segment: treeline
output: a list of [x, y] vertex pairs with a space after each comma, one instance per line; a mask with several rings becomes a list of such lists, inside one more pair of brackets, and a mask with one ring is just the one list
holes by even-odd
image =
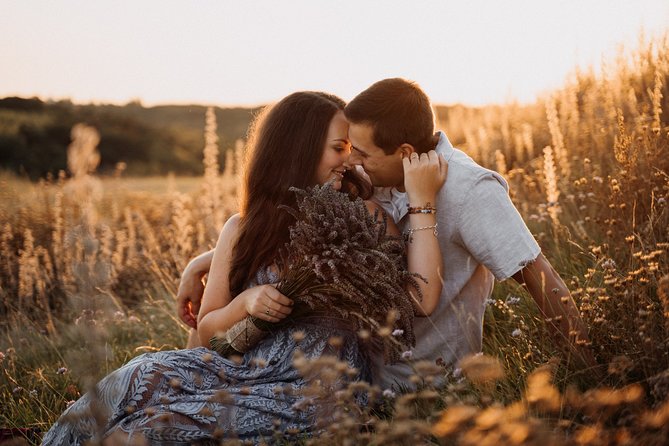
[[[68, 100], [46, 101], [36, 98], [0, 97], [0, 169], [33, 179], [43, 178], [48, 174], [56, 175], [59, 171], [67, 169], [67, 148], [71, 140], [70, 130], [77, 123], [83, 123], [96, 127], [102, 139], [98, 148], [101, 154], [101, 163], [98, 171], [103, 174], [111, 173], [119, 162], [125, 163], [128, 176], [161, 175], [171, 172], [180, 175], [199, 175], [203, 173], [202, 152], [204, 145], [204, 129], [206, 105], [172, 105], [144, 107], [138, 102], [131, 102], [125, 105], [93, 104], [74, 104]], [[249, 124], [259, 108], [225, 108], [215, 107], [219, 139], [219, 165], [224, 167], [226, 150], [234, 147], [235, 141], [246, 137]], [[440, 127], [448, 131], [451, 141], [457, 145], [466, 145], [466, 138], [460, 127], [462, 114], [467, 114], [468, 121], [481, 115], [481, 109], [458, 105], [454, 106], [435, 106]]]
[[[100, 173], [112, 172], [120, 161], [125, 163], [129, 175], [150, 175], [171, 172], [183, 175], [201, 175], [203, 170], [202, 155], [206, 106], [198, 105], [143, 107], [139, 102], [132, 102], [122, 106], [114, 105], [79, 105], [68, 101], [46, 102], [36, 98], [8, 97], [0, 100], [0, 168], [34, 179], [67, 169], [67, 148], [70, 142], [70, 132], [73, 125], [80, 122], [96, 127], [102, 139], [98, 147], [101, 155]], [[246, 108], [217, 108], [215, 110], [217, 120], [220, 152], [220, 165], [224, 166], [226, 150], [234, 146], [235, 140], [245, 138], [248, 126], [256, 109]]]

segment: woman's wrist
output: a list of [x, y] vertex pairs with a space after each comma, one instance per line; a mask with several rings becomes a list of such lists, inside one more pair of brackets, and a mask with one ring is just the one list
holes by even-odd
[[412, 194], [407, 192], [408, 204], [409, 207], [435, 207], [436, 195], [426, 194]]

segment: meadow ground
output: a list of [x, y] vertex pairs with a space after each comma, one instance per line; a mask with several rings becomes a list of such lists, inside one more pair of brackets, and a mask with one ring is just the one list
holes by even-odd
[[[514, 104], [477, 109], [455, 108], [439, 122], [456, 144], [479, 162], [504, 174], [511, 187], [511, 197], [548, 258], [567, 283], [590, 330], [590, 343], [602, 372], [578, 369], [560, 348], [531, 299], [519, 286], [509, 282], [498, 284], [486, 310], [483, 356], [472, 358], [455, 369], [435, 364], [415, 363], [418, 391], [398, 395], [371, 390], [381, 403], [378, 410], [352, 409], [344, 392], [333, 409], [338, 421], [326, 425], [316, 444], [403, 444], [429, 442], [437, 444], [666, 444], [669, 434], [669, 47], [666, 39], [644, 42], [633, 53], [624, 53], [602, 73], [579, 72], [561, 89], [527, 107]], [[175, 318], [175, 294], [179, 275], [190, 257], [212, 247], [224, 220], [235, 211], [243, 147], [229, 154], [223, 174], [214, 160], [215, 142], [209, 138], [205, 153], [205, 176], [197, 178], [95, 178], [93, 149], [82, 149], [69, 174], [32, 183], [8, 174], [0, 174], [0, 264], [0, 426], [48, 429], [62, 411], [94, 382], [139, 353], [184, 347], [188, 330]], [[437, 377], [446, 378], [446, 385], [437, 389], [432, 385]]]

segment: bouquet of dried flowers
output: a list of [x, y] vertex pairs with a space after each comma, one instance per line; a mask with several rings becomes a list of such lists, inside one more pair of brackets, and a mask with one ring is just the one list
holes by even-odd
[[328, 184], [305, 190], [291, 188], [297, 195], [297, 209], [285, 207], [297, 219], [290, 229], [290, 240], [279, 262], [280, 282], [277, 289], [295, 302], [294, 310], [289, 317], [275, 324], [252, 317], [247, 317], [232, 327], [222, 336], [212, 338], [210, 343], [213, 349], [225, 356], [246, 351], [262, 339], [273, 329], [312, 311], [327, 310], [355, 323], [359, 330], [365, 330], [378, 338], [390, 339], [390, 333], [395, 334], [391, 342], [384, 342], [386, 361], [396, 361], [399, 357], [399, 347], [416, 345], [412, 324], [414, 313], [411, 296], [406, 288], [407, 283], [419, 291], [417, 280], [421, 277], [406, 270], [404, 239], [387, 234], [386, 216], [379, 222], [378, 211], [372, 216], [362, 199], [351, 200], [347, 194], [334, 190]]

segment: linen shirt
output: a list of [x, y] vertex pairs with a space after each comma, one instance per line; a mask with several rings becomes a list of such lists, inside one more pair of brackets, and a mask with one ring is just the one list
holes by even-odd
[[[434, 362], [440, 358], [447, 364], [454, 364], [464, 356], [481, 351], [483, 319], [486, 300], [491, 296], [495, 278], [501, 281], [512, 276], [540, 254], [540, 248], [511, 201], [508, 192], [508, 184], [500, 174], [482, 167], [463, 152], [453, 147], [444, 133], [439, 131], [439, 139], [436, 149], [449, 163], [447, 180], [436, 196], [438, 236], [443, 261], [441, 270], [443, 285], [439, 303], [431, 316], [414, 318], [414, 328], [417, 341], [412, 353], [413, 360], [428, 360]], [[373, 199], [395, 220], [401, 232], [409, 229], [406, 194], [391, 188], [376, 188]], [[372, 362], [374, 383], [386, 388], [399, 384], [410, 388], [409, 377], [414, 373], [408, 362], [384, 366], [383, 358], [376, 356]], [[410, 203], [417, 207], [425, 203]]]

